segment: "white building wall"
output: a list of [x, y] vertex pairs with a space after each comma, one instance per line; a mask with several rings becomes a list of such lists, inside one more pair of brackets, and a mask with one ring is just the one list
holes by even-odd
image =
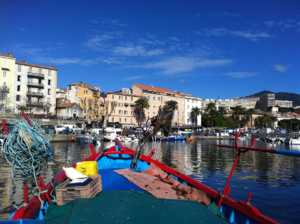
[[[202, 108], [202, 99], [200, 98], [190, 96], [186, 96], [185, 99], [185, 122], [187, 125], [191, 125], [193, 124], [190, 113], [191, 115], [192, 108], [197, 107], [201, 110]], [[197, 125], [201, 125], [202, 123], [201, 116], [200, 114], [197, 118]]]

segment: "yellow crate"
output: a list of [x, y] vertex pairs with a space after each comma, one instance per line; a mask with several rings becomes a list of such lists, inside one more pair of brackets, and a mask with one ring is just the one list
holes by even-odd
[[77, 170], [84, 174], [85, 175], [94, 175], [98, 174], [98, 165], [96, 161], [85, 161], [77, 163], [76, 167], [76, 171]]

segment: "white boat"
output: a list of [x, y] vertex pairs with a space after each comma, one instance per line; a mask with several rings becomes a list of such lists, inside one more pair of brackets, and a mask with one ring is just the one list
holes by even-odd
[[300, 138], [298, 137], [287, 137], [284, 141], [285, 144], [294, 145], [300, 145]]
[[104, 132], [104, 141], [114, 141], [117, 137], [120, 141], [124, 141], [123, 140], [121, 136], [120, 137], [122, 130], [117, 128], [117, 129], [113, 127], [107, 127]]

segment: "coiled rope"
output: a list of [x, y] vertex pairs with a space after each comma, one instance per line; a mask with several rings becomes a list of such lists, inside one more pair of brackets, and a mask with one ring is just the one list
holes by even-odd
[[37, 195], [40, 199], [43, 208], [43, 203], [40, 197], [41, 193], [45, 193], [38, 187], [37, 180], [37, 175], [39, 175], [42, 168], [47, 162], [51, 153], [51, 149], [50, 142], [52, 139], [52, 137], [44, 132], [44, 130], [37, 124], [30, 119], [30, 126], [26, 120], [14, 120], [15, 127], [9, 134], [4, 141], [2, 145], [2, 149], [4, 156], [7, 161], [12, 167], [12, 177], [14, 181], [16, 181], [15, 176], [16, 172], [20, 174], [24, 179], [34, 177], [37, 188], [36, 186], [32, 191], [33, 195]]

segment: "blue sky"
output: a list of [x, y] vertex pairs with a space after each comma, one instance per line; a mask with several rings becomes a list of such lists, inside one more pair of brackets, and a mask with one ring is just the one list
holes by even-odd
[[155, 86], [192, 94], [194, 96], [204, 98], [229, 98], [246, 96], [264, 90], [276, 92], [291, 92], [300, 94], [300, 0], [256, 0], [246, 1], [218, 0], [198, 1], [160, 0], [143, 1], [137, 0], [92, 1], [86, 0], [58, 1], [0, 0], [0, 53], [13, 53], [18, 61], [25, 60], [30, 63], [48, 66], [53, 65], [58, 69], [58, 87], [64, 88], [75, 81], [87, 82], [94, 86], [100, 86], [102, 92], [116, 91], [124, 87], [131, 87], [135, 83]]

